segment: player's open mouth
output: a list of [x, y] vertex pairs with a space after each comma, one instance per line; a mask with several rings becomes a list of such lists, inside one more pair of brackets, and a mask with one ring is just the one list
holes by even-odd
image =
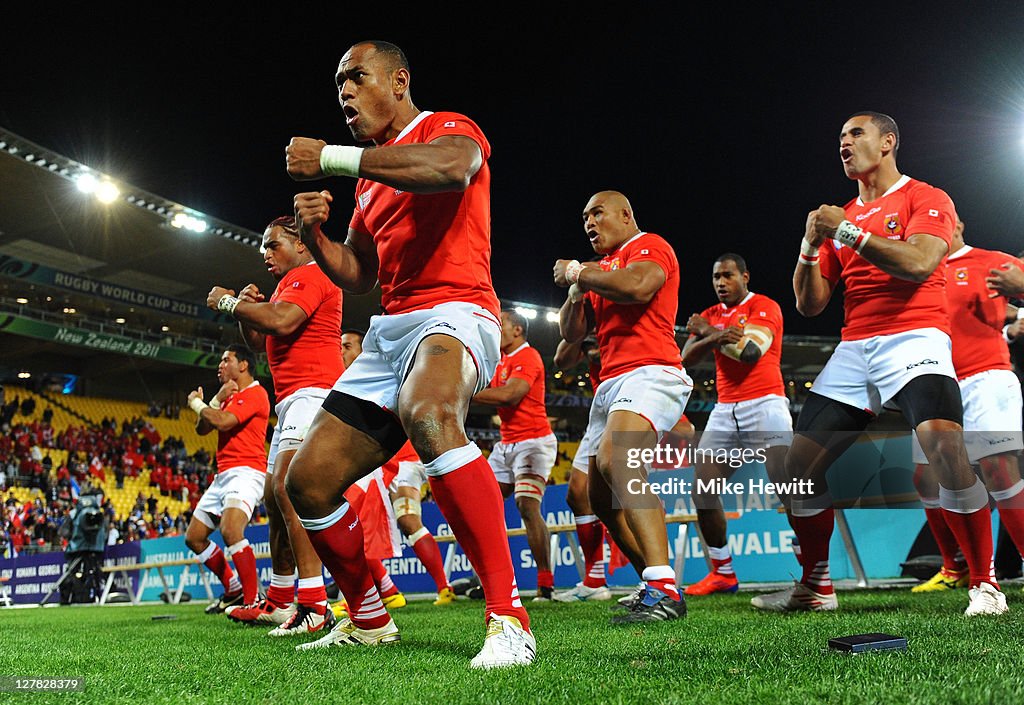
[[852, 160], [853, 154], [852, 150], [845, 148], [846, 149], [841, 149], [840, 153], [841, 159], [844, 163], [848, 163]]
[[599, 239], [600, 235], [597, 231], [588, 231], [588, 237], [591, 243], [595, 243]]
[[358, 118], [358, 111], [354, 108], [350, 106], [343, 106], [343, 110], [346, 120], [346, 125], [350, 125], [354, 123]]

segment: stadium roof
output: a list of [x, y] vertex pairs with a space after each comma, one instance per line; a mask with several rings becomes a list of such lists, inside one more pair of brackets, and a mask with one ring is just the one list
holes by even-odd
[[[0, 255], [87, 279], [204, 306], [207, 293], [214, 283], [236, 289], [252, 282], [269, 292], [275, 283], [264, 267], [258, 247], [262, 234], [217, 219], [118, 180], [116, 175], [105, 175], [0, 127]], [[0, 375], [41, 365], [52, 369], [62, 359], [88, 360], [110, 357], [111, 353], [0, 333]], [[365, 296], [348, 296], [345, 302], [345, 326], [364, 327], [369, 316], [379, 311], [379, 291]], [[109, 203], [103, 203], [93, 194], [80, 191], [78, 177], [88, 174], [95, 184], [110, 180], [121, 192]], [[9, 298], [25, 295], [36, 285], [5, 279], [3, 292]], [[193, 217], [192, 223], [205, 222], [205, 232], [173, 227], [170, 222], [176, 213]], [[85, 308], [89, 295], [70, 290], [63, 301]], [[159, 361], [140, 361], [159, 368]]]
[[[263, 291], [273, 290], [274, 282], [264, 268], [257, 248], [262, 234], [220, 220], [98, 172], [0, 127], [0, 274], [0, 313], [18, 313], [12, 303], [39, 287], [11, 271], [11, 261], [34, 263], [51, 272], [60, 272], [138, 292], [146, 292], [195, 305], [206, 326], [185, 318], [151, 311], [119, 329], [160, 330], [165, 318], [177, 347], [190, 336], [233, 342], [233, 322], [213, 319], [205, 307], [206, 294], [214, 283], [236, 289], [254, 281]], [[0, 379], [24, 371], [116, 376], [126, 370], [182, 371], [183, 361], [176, 365], [160, 359], [128, 358], [114, 351], [66, 344], [40, 336], [16, 336], [0, 331]], [[32, 315], [52, 316], [56, 326], [68, 324], [60, 319], [61, 305], [78, 307], [78, 320], [91, 319], [93, 328], [119, 330], [113, 320], [131, 309], [128, 301], [113, 302], [65, 286], [49, 309]], [[832, 341], [824, 337], [787, 338], [784, 365], [787, 375], [806, 375], [818, 369], [831, 350]], [[503, 305], [537, 309], [531, 324], [530, 342], [545, 355], [552, 355], [559, 339], [557, 325], [546, 317], [552, 309], [506, 300]], [[370, 316], [379, 312], [379, 290], [367, 295], [345, 297], [344, 327], [366, 328]], [[93, 187], [108, 180], [120, 190], [107, 204], [79, 189], [78, 176], [89, 174]], [[171, 226], [171, 220], [178, 213], [206, 226], [203, 232]], [[714, 368], [709, 360], [702, 365], [704, 377]], [[685, 334], [677, 328], [680, 345]]]

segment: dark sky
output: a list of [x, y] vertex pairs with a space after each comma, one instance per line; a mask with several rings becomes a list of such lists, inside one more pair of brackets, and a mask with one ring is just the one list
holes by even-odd
[[[836, 335], [841, 321], [838, 300], [818, 319], [801, 319], [793, 308], [790, 279], [807, 211], [823, 203], [843, 204], [857, 193], [838, 160], [838, 131], [847, 114], [864, 108], [890, 113], [901, 126], [900, 170], [945, 189], [957, 204], [970, 244], [1015, 252], [1024, 247], [1024, 3], [998, 1], [976, 10], [961, 2], [945, 10], [935, 3], [817, 3], [809, 8], [743, 11], [722, 5], [699, 11], [642, 3], [517, 6], [486, 18], [486, 4], [419, 3], [415, 12], [398, 3], [319, 4], [255, 13], [253, 4], [236, 4], [234, 13], [166, 5], [139, 6], [126, 15], [52, 9], [21, 18], [7, 14], [0, 72], [0, 126], [140, 187], [254, 231], [289, 208], [298, 186], [284, 172], [283, 148], [292, 135], [311, 136], [350, 145], [332, 79], [340, 55], [355, 40], [382, 37], [403, 46], [412, 64], [412, 97], [419, 108], [465, 112], [480, 125], [492, 143], [493, 271], [499, 297], [558, 306], [564, 293], [551, 285], [550, 267], [556, 257], [589, 257], [579, 213], [592, 192], [614, 187], [630, 196], [640, 227], [665, 236], [677, 249], [683, 273], [679, 321], [714, 302], [709, 273], [715, 256], [731, 249], [748, 258], [754, 289], [781, 301], [788, 333]], [[327, 184], [339, 201], [335, 227], [345, 226], [354, 181], [336, 178]]]

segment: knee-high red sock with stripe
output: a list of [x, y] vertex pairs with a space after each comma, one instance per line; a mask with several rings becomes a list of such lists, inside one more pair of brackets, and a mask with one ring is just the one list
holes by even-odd
[[486, 615], [494, 614], [517, 618], [525, 629], [529, 629], [529, 617], [522, 604], [516, 582], [506, 530], [502, 497], [490, 466], [474, 442], [465, 446], [447, 451], [425, 465], [432, 494], [455, 536], [480, 579], [484, 593]]
[[347, 602], [349, 618], [357, 627], [370, 629], [384, 627], [390, 620], [368, 566], [364, 551], [364, 542], [361, 525], [357, 513], [345, 501], [334, 513], [322, 519], [300, 519], [308, 534], [311, 542], [322, 562], [328, 569]]
[[417, 556], [435, 583], [438, 592], [450, 586], [444, 570], [444, 563], [437, 543], [426, 527], [422, 527], [407, 538]]
[[228, 554], [234, 563], [242, 586], [243, 600], [246, 605], [251, 605], [255, 603], [259, 594], [260, 584], [256, 567], [256, 561], [254, 551], [246, 538], [228, 547]]
[[386, 568], [380, 559], [375, 559], [367, 558], [367, 565], [382, 598], [391, 596], [399, 592], [388, 573]]
[[963, 552], [968, 565], [970, 576], [970, 586], [975, 587], [985, 581], [998, 588], [994, 575], [993, 552], [993, 543], [988, 491], [979, 478], [973, 486], [960, 490], [951, 490], [940, 486], [940, 502], [947, 523]]
[[793, 528], [798, 538], [801, 552], [800, 561], [802, 568], [801, 583], [812, 589], [815, 593], [827, 595], [835, 592], [830, 576], [829, 563], [829, 545], [834, 526], [834, 509], [831, 508], [812, 510], [794, 508], [791, 518]]
[[585, 574], [583, 582], [584, 586], [590, 588], [598, 588], [606, 585], [604, 553], [604, 526], [596, 515], [579, 515], [574, 517], [580, 548], [583, 555]]
[[197, 560], [202, 563], [213, 572], [223, 585], [225, 593], [236, 593], [241, 590], [241, 583], [229, 565], [223, 552], [217, 544], [210, 541], [206, 549], [197, 555]]
[[966, 569], [957, 541], [946, 520], [945, 512], [939, 507], [937, 497], [934, 506], [925, 505], [925, 511], [927, 522], [943, 560], [943, 568], [950, 572], [959, 572]]

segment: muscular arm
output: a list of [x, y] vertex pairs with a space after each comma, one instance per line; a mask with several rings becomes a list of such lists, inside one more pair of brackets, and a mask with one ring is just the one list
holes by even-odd
[[938, 236], [922, 233], [910, 235], [906, 241], [890, 240], [882, 236], [873, 236], [865, 244], [861, 256], [889, 275], [901, 279], [919, 283], [924, 282], [934, 271], [948, 252], [948, 244]]
[[[359, 177], [383, 184], [412, 193], [423, 194], [464, 191], [483, 164], [483, 155], [478, 142], [464, 135], [442, 136], [426, 144], [396, 144], [362, 150], [359, 160]], [[297, 180], [319, 179], [324, 176], [320, 166], [320, 155], [326, 143], [321, 140], [294, 136], [286, 150], [288, 174]]]
[[591, 291], [613, 302], [621, 304], [645, 304], [649, 302], [666, 281], [666, 275], [662, 267], [651, 261], [642, 261], [629, 264], [624, 268], [610, 271], [604, 271], [596, 267], [586, 267], [580, 273], [577, 283], [583, 291]]
[[264, 336], [264, 345], [260, 349], [265, 349], [265, 335], [286, 336], [296, 331], [308, 318], [306, 312], [298, 305], [288, 302], [251, 302], [243, 300], [239, 302], [233, 314], [240, 323], [244, 335], [247, 330]]
[[[684, 345], [682, 352], [682, 362], [684, 367], [696, 365], [718, 346], [724, 353], [741, 361], [753, 363], [760, 357], [760, 351], [753, 341], [744, 339], [743, 333], [738, 327], [732, 326], [722, 329], [717, 329], [710, 325], [707, 320], [698, 314], [692, 314], [687, 323], [687, 328], [691, 334]], [[727, 350], [731, 346], [734, 350]], [[738, 347], [741, 342], [743, 347]], [[748, 350], [753, 345], [753, 350]]]
[[529, 385], [527, 381], [521, 378], [510, 378], [505, 385], [487, 388], [476, 394], [473, 398], [474, 402], [495, 406], [515, 406], [522, 400], [529, 391]]
[[563, 339], [559, 341], [558, 345], [554, 354], [553, 363], [558, 370], [565, 371], [573, 368], [582, 361], [583, 357], [581, 341], [571, 343]]
[[584, 299], [574, 304], [568, 297], [559, 311], [559, 327], [561, 338], [571, 344], [577, 344], [587, 335], [587, 324]]
[[360, 161], [360, 177], [413, 193], [425, 194], [464, 191], [483, 164], [483, 157], [479, 145], [471, 138], [459, 134], [436, 139], [426, 144], [400, 144], [365, 150]]
[[377, 283], [379, 264], [376, 248], [371, 236], [349, 228], [345, 243], [334, 242], [324, 234], [321, 225], [329, 219], [331, 198], [329, 191], [299, 193], [294, 198], [295, 219], [299, 226], [300, 238], [310, 251], [318, 265], [333, 283], [346, 292], [361, 294], [369, 292]]
[[206, 435], [215, 430], [222, 432], [231, 430], [239, 424], [238, 418], [233, 413], [210, 407], [202, 409], [202, 412], [197, 419], [196, 430], [199, 435]]

